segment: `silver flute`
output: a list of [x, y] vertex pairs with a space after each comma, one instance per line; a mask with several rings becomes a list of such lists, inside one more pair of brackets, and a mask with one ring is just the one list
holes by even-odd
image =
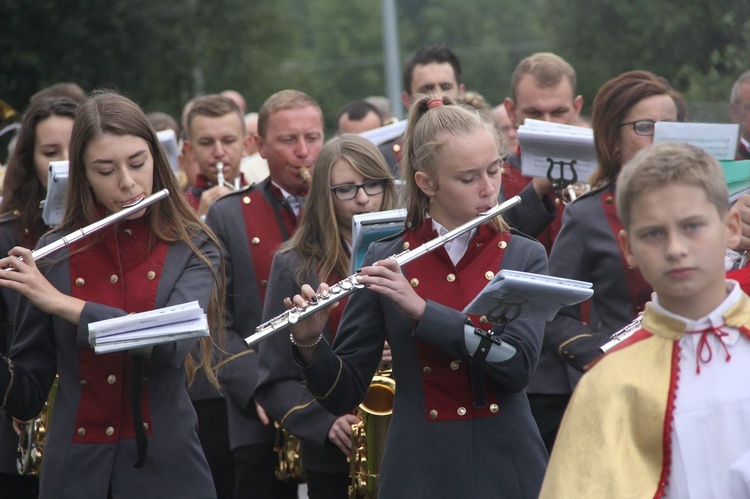
[[41, 248], [32, 251], [31, 255], [36, 262], [60, 250], [81, 239], [137, 212], [166, 197], [169, 193], [169, 189], [163, 189], [146, 198], [143, 198], [137, 202], [124, 208], [118, 212], [112, 214], [100, 220], [71, 233]]
[[[254, 345], [271, 335], [282, 330], [304, 318], [317, 312], [329, 305], [364, 287], [358, 280], [358, 274], [353, 274], [331, 286], [328, 293], [317, 294], [317, 302], [308, 301], [306, 308], [294, 307], [274, 318], [258, 326], [255, 333], [245, 338], [245, 342], [250, 346]], [[490, 220], [505, 211], [517, 205], [521, 200], [520, 196], [515, 196], [485, 212], [480, 214], [474, 219], [450, 231], [427, 242], [412, 250], [408, 249], [396, 255], [389, 257], [389, 259], [395, 259], [400, 267], [411, 261], [444, 245], [464, 233]]]
[[640, 329], [643, 319], [643, 315], [641, 315], [621, 329], [612, 334], [609, 342], [599, 347], [600, 354], [605, 354], [623, 341], [631, 336]]

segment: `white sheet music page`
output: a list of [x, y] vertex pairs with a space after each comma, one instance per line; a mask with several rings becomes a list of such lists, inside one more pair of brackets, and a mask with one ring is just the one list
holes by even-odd
[[172, 341], [210, 335], [206, 316], [197, 301], [187, 303], [139, 313], [99, 321], [89, 324], [89, 342], [97, 353], [102, 353], [127, 350], [144, 346], [149, 346]]
[[[574, 168], [577, 174], [577, 182], [585, 182], [589, 175], [596, 169], [597, 163], [592, 130], [584, 127], [545, 122], [540, 120], [526, 119], [518, 130], [518, 137], [521, 147], [521, 162], [523, 175], [531, 177], [542, 177], [547, 178], [550, 167], [550, 159], [555, 162], [561, 161], [568, 164], [575, 160]], [[553, 178], [560, 177], [560, 166], [554, 165], [550, 173]], [[570, 179], [572, 172], [566, 171], [563, 178]], [[570, 166], [565, 166], [568, 171]]]

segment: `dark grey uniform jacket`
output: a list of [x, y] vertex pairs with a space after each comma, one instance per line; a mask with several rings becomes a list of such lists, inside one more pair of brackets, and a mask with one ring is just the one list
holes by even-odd
[[[547, 460], [547, 454], [530, 411], [524, 387], [532, 376], [541, 347], [543, 322], [518, 319], [511, 323], [502, 334], [502, 339], [517, 348], [517, 353], [504, 363], [484, 363], [484, 373], [492, 382], [500, 412], [490, 417], [436, 422], [426, 419], [426, 404], [416, 340], [425, 341], [453, 358], [468, 363], [469, 355], [463, 339], [466, 314], [429, 300], [424, 315], [416, 326], [400, 312], [393, 302], [365, 288], [351, 295], [336, 336], [334, 353], [327, 341], [323, 341], [312, 364], [302, 368], [309, 389], [329, 411], [338, 414], [350, 411], [363, 400], [382, 353], [383, 341], [388, 339], [393, 355], [393, 372], [396, 382], [395, 404], [389, 429], [381, 473], [380, 494], [381, 499], [398, 498], [536, 498], [539, 492]], [[511, 236], [500, 268], [547, 274], [547, 259], [543, 247], [537, 242], [522, 236]], [[401, 252], [402, 240], [397, 240], [372, 244], [364, 261], [372, 262]], [[428, 253], [423, 259], [435, 258], [434, 253]]]
[[[134, 469], [137, 454], [135, 439], [120, 440], [112, 444], [75, 444], [70, 441], [77, 432], [75, 423], [82, 387], [79, 371], [79, 349], [89, 349], [88, 323], [125, 315], [123, 310], [88, 301], [81, 314], [79, 326], [40, 311], [25, 298], [21, 298], [17, 317], [20, 322], [11, 354], [14, 371], [12, 387], [7, 394], [6, 409], [21, 420], [35, 417], [42, 407], [57, 372], [60, 380], [54, 408], [53, 419], [46, 443], [41, 480], [41, 497], [81, 498], [86, 497], [106, 497], [110, 486], [114, 497], [164, 498], [215, 497], [211, 475], [198, 439], [196, 416], [186, 390], [185, 359], [195, 344], [195, 339], [154, 346], [149, 360], [148, 399], [153, 434], [148, 437], [148, 453], [143, 469]], [[206, 310], [213, 283], [212, 271], [184, 243], [169, 247], [154, 302], [156, 309], [197, 300]], [[70, 295], [70, 274], [66, 248], [39, 264], [50, 282], [63, 293]], [[206, 241], [198, 244], [217, 268], [219, 260], [219, 249]], [[0, 368], [0, 389], [4, 394], [11, 381], [7, 363], [3, 362]], [[57, 233], [41, 238], [40, 247], [63, 235]]]
[[618, 244], [604, 211], [602, 201], [602, 196], [614, 196], [614, 186], [610, 186], [587, 194], [566, 207], [563, 217], [563, 225], [553, 247], [549, 262], [550, 275], [592, 282], [594, 291], [588, 327], [581, 322], [581, 304], [563, 308], [546, 328], [544, 345], [537, 372], [529, 388], [529, 392], [548, 394], [571, 394], [582, 374], [563, 359], [561, 349], [576, 359], [590, 359], [598, 355], [596, 351], [597, 347], [607, 342], [609, 336], [632, 320], [632, 303], [627, 291], [625, 270]]
[[206, 221], [222, 243], [226, 268], [227, 310], [225, 328], [225, 350], [234, 357], [224, 365], [220, 373], [223, 388], [226, 393], [230, 446], [232, 450], [243, 446], [273, 442], [275, 432], [272, 424], [267, 426], [262, 424], [255, 408], [254, 393], [258, 378], [258, 351], [249, 349], [243, 339], [252, 334], [261, 321], [263, 304], [258, 287], [241, 206], [242, 198], [249, 190], [244, 189], [217, 200], [211, 207], [207, 215]]
[[[290, 354], [288, 329], [270, 337], [262, 342], [260, 351], [259, 372], [259, 382], [256, 392], [257, 399], [275, 420], [282, 422], [283, 426], [293, 434], [301, 438], [301, 456], [304, 469], [332, 473], [348, 473], [349, 467], [345, 455], [328, 440], [328, 430], [337, 418], [315, 401], [303, 383], [302, 373]], [[298, 252], [276, 253], [272, 266], [264, 309], [264, 320], [269, 320], [284, 311], [283, 299], [299, 293], [301, 287], [296, 283], [295, 274], [300, 265], [300, 258]], [[319, 284], [317, 276], [310, 276], [304, 281], [316, 289]], [[330, 328], [326, 326], [324, 334], [327, 340], [332, 340]]]

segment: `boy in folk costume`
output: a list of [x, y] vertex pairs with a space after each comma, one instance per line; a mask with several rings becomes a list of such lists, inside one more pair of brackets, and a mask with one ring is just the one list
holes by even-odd
[[706, 152], [685, 144], [666, 143], [645, 148], [623, 168], [618, 184], [617, 199], [618, 215], [624, 227], [619, 240], [629, 265], [639, 268], [656, 293], [643, 318], [642, 328], [595, 364], [582, 379], [572, 397], [550, 461], [540, 497], [740, 497], [746, 490], [750, 468], [742, 458], [750, 449], [750, 385], [745, 381], [750, 373], [750, 300], [735, 281], [724, 279], [724, 248], [738, 245], [740, 234], [739, 214], [728, 210], [728, 193], [720, 166]]

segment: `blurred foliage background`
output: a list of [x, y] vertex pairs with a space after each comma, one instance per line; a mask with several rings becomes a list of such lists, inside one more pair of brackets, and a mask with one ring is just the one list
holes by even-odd
[[[182, 105], [191, 97], [232, 88], [246, 96], [249, 110], [256, 110], [268, 95], [283, 88], [297, 88], [310, 94], [320, 103], [330, 128], [338, 108], [350, 100], [385, 93], [380, 4], [374, 0], [159, 0], [0, 0], [0, 98], [22, 112], [30, 96], [42, 87], [60, 81], [75, 81], [87, 91], [102, 87], [113, 88], [138, 102], [147, 111], [165, 111], [178, 118]], [[400, 64], [420, 46], [444, 42], [462, 58], [464, 83], [494, 106], [508, 95], [512, 70], [521, 58], [538, 51], [552, 51], [566, 58], [576, 68], [587, 115], [594, 96], [601, 84], [624, 70], [647, 69], [667, 78], [691, 102], [693, 120], [724, 121], [731, 84], [742, 71], [750, 68], [750, 0], [621, 1], [617, 0], [397, 0]]]

